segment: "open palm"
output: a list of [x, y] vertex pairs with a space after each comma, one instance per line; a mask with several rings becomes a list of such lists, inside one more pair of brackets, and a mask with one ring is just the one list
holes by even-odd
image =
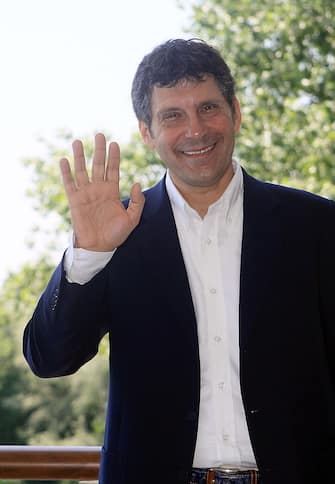
[[101, 252], [113, 250], [126, 240], [138, 223], [144, 206], [144, 198], [139, 184], [135, 184], [131, 189], [129, 205], [126, 209], [120, 200], [119, 183], [120, 150], [117, 143], [110, 143], [106, 160], [106, 141], [104, 135], [99, 133], [95, 138], [95, 146], [93, 160], [91, 181], [88, 175], [82, 142], [77, 140], [73, 142], [74, 165], [74, 173], [72, 174], [69, 162], [65, 157], [60, 162], [60, 166], [64, 185], [69, 202], [75, 239], [75, 247]]

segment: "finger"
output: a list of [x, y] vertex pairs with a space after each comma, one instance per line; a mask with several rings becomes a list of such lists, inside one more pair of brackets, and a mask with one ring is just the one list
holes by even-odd
[[105, 171], [106, 149], [106, 141], [105, 137], [102, 133], [98, 133], [95, 137], [95, 146], [93, 159], [92, 174], [92, 181], [103, 181], [105, 177]]
[[141, 184], [137, 183], [133, 185], [131, 190], [130, 197], [129, 206], [128, 204], [127, 212], [129, 216], [134, 227], [138, 224], [141, 216], [145, 201], [145, 198], [141, 190]]
[[70, 198], [72, 194], [76, 191], [76, 188], [74, 180], [72, 175], [70, 166], [69, 162], [66, 158], [62, 158], [60, 161], [60, 168], [64, 187], [68, 198]]
[[111, 183], [113, 192], [116, 197], [119, 198], [119, 181], [120, 173], [119, 175], [120, 165], [120, 149], [118, 144], [114, 142], [109, 144], [108, 156], [108, 160], [107, 164], [106, 177], [107, 181]]
[[89, 179], [86, 167], [86, 164], [82, 142], [78, 140], [75, 140], [72, 145], [74, 158], [74, 174], [76, 183], [78, 187], [87, 185], [89, 183]]

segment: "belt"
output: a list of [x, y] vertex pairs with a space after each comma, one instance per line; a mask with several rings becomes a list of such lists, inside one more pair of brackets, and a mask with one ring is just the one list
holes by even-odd
[[192, 468], [192, 476], [190, 484], [255, 484], [260, 484], [259, 473], [257, 469], [240, 468], [232, 467], [220, 467], [216, 468], [205, 469], [197, 468]]

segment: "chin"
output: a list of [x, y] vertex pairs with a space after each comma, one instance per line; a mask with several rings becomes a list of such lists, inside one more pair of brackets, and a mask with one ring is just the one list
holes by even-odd
[[204, 175], [205, 176], [191, 177], [186, 180], [185, 178], [185, 181], [189, 186], [207, 188], [211, 187], [215, 185], [219, 182], [220, 178], [213, 178], [212, 176]]

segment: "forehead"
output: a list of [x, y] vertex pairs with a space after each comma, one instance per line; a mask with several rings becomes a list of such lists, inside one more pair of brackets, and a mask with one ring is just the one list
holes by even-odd
[[183, 108], [200, 104], [206, 101], [215, 99], [218, 100], [225, 100], [215, 80], [212, 76], [204, 76], [203, 80], [195, 80], [183, 79], [177, 82], [174, 86], [168, 87], [160, 87], [155, 85], [152, 92], [151, 102], [152, 112], [154, 114], [158, 111], [172, 107], [177, 108]]

